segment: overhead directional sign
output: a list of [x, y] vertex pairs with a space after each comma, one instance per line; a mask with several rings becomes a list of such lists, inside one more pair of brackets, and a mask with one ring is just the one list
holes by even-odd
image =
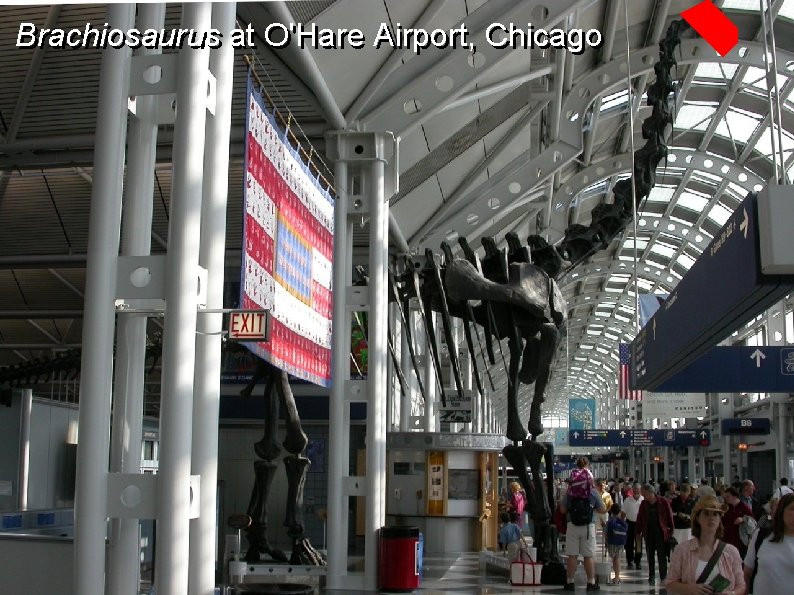
[[711, 434], [709, 430], [669, 430], [659, 429], [641, 430], [569, 430], [569, 446], [587, 446], [591, 447], [610, 446], [641, 446], [652, 447], [675, 446], [708, 446], [711, 442]]
[[672, 392], [794, 392], [794, 348], [774, 346], [751, 347], [741, 346], [719, 346], [712, 348], [659, 386], [658, 391]]
[[757, 196], [751, 193], [740, 205], [649, 322], [640, 332], [632, 344], [631, 389], [658, 390], [664, 381], [684, 368], [711, 347], [728, 336], [737, 328], [794, 289], [794, 276], [762, 275], [760, 268], [759, 243], [757, 220]]
[[723, 419], [721, 423], [721, 431], [723, 435], [767, 435], [771, 433], [771, 421], [766, 418], [735, 418], [733, 419]]

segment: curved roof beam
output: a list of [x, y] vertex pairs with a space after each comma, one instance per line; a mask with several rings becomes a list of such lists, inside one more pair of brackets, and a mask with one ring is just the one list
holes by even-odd
[[[569, 286], [585, 278], [591, 280], [595, 278], [616, 275], [633, 275], [633, 263], [621, 261], [613, 261], [604, 263], [591, 263], [578, 267], [561, 278], [558, 284], [563, 291]], [[672, 290], [677, 281], [668, 270], [649, 263], [641, 263], [638, 271], [641, 277], [652, 281]]]
[[[528, 0], [518, 3], [511, 0], [492, 0], [462, 21], [470, 33], [468, 38], [477, 50], [475, 54], [453, 48], [444, 49], [428, 48], [391, 73], [369, 101], [360, 106], [361, 120], [368, 130], [387, 131], [403, 136], [443, 109], [495, 69], [511, 52], [496, 48], [487, 41], [485, 33], [488, 26], [495, 22], [532, 22], [537, 28], [553, 26], [578, 9], [583, 9], [589, 4], [589, 0], [557, 0], [551, 3], [546, 0]], [[439, 83], [439, 72], [447, 76], [452, 87]], [[542, 7], [546, 7], [546, 19], [538, 12]]]
[[[440, 245], [448, 231], [466, 229], [466, 219], [474, 215], [481, 220], [489, 218], [500, 220], [511, 205], [564, 167], [582, 152], [582, 118], [595, 98], [624, 83], [628, 64], [624, 55], [588, 72], [574, 85], [563, 106], [559, 138], [542, 153], [536, 156], [524, 152], [484, 182], [461, 196], [457, 201], [445, 203], [419, 230], [410, 240], [411, 245], [434, 247]], [[722, 62], [764, 68], [764, 44], [742, 41], [723, 58]], [[654, 45], [634, 51], [629, 58], [632, 75], [637, 76], [650, 72], [658, 58], [658, 47]], [[682, 39], [680, 64], [698, 63], [714, 52], [703, 39]], [[552, 209], [553, 216], [549, 223], [549, 241], [554, 242], [560, 238], [567, 224], [565, 214]], [[785, 65], [794, 61], [794, 53], [778, 49], [778, 72], [787, 76], [791, 74]], [[490, 198], [499, 198], [500, 209], [494, 210], [487, 204]], [[474, 245], [480, 240], [476, 233], [467, 238]]]
[[[729, 182], [740, 185], [749, 192], [755, 184], [764, 183], [761, 178], [730, 159], [713, 155], [693, 149], [676, 148], [669, 150], [668, 162], [676, 167], [689, 171], [698, 170], [719, 175]], [[570, 209], [573, 202], [585, 188], [620, 174], [630, 173], [632, 153], [625, 153], [598, 162], [576, 173], [563, 183], [551, 199], [555, 208], [561, 205]]]

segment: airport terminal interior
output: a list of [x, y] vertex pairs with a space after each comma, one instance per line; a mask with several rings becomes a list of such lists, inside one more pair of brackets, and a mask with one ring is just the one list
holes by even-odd
[[[633, 536], [638, 518], [631, 499], [713, 497], [730, 504], [735, 489], [761, 525], [794, 478], [794, 273], [794, 98], [794, 0], [296, 0], [259, 2], [0, 4], [0, 592], [65, 595], [203, 595], [400, 592], [451, 593], [576, 592], [665, 593], [665, 567], [648, 563], [649, 544], [608, 546], [605, 518], [591, 512], [594, 550], [571, 576], [564, 564], [587, 552], [569, 509], [583, 464], [625, 512]], [[511, 563], [501, 526], [515, 521], [533, 563]], [[615, 551], [622, 573], [616, 582], [610, 563]]]

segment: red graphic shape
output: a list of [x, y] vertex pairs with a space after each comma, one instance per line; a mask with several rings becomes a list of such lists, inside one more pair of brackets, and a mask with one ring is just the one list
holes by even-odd
[[705, 0], [691, 8], [679, 13], [717, 52], [721, 56], [728, 54], [738, 42], [738, 28], [726, 15], [709, 0]]

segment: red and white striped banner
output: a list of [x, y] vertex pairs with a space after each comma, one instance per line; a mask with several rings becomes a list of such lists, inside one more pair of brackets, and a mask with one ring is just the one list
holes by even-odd
[[323, 386], [329, 386], [331, 377], [332, 272], [334, 225], [334, 201], [276, 125], [274, 115], [268, 111], [249, 74], [245, 158], [243, 257], [240, 309], [268, 309], [271, 313], [271, 336], [268, 342], [245, 344], [252, 352], [298, 378]]

